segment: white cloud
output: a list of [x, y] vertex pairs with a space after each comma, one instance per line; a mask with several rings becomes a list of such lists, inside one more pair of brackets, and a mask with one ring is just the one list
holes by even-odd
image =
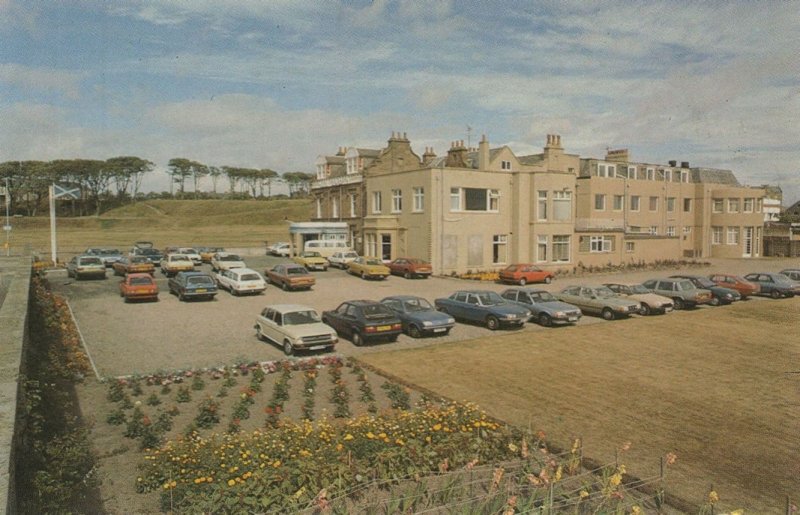
[[5, 83], [25, 91], [34, 91], [55, 92], [63, 95], [72, 100], [79, 98], [81, 81], [86, 77], [86, 73], [75, 71], [36, 67], [13, 63], [0, 63], [0, 83]]

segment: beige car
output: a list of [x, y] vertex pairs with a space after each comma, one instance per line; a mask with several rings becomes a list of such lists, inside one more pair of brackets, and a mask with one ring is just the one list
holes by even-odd
[[194, 271], [194, 264], [189, 256], [182, 254], [167, 254], [161, 261], [160, 267], [163, 274], [169, 277], [175, 276], [178, 272], [187, 271]]
[[675, 308], [672, 299], [656, 294], [652, 293], [641, 284], [631, 283], [606, 283], [605, 286], [621, 296], [625, 296], [637, 301], [641, 304], [640, 315], [662, 314], [670, 312]]

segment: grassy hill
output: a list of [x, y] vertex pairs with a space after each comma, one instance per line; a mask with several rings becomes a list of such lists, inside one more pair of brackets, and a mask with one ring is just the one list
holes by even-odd
[[[57, 231], [59, 255], [77, 252], [89, 246], [111, 246], [125, 249], [138, 240], [151, 240], [159, 247], [179, 244], [239, 247], [262, 246], [265, 241], [282, 241], [288, 238], [288, 221], [308, 221], [312, 206], [308, 199], [266, 201], [246, 200], [156, 200], [141, 202], [111, 210], [98, 217], [93, 216], [69, 218], [63, 217], [57, 219]], [[11, 248], [14, 253], [29, 251], [49, 255], [50, 235], [49, 216], [16, 218], [12, 219]]]

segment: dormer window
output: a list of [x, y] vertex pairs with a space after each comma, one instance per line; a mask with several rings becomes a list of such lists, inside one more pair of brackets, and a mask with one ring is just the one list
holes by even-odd
[[501, 161], [501, 169], [504, 170], [511, 170], [512, 168], [511, 161], [508, 161], [505, 160]]

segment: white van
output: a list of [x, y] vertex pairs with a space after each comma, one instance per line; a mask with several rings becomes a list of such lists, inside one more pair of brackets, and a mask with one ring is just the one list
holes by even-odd
[[352, 249], [345, 240], [310, 240], [304, 243], [304, 251], [314, 251], [319, 252], [322, 257], [328, 258], [337, 252], [342, 252], [351, 251]]

